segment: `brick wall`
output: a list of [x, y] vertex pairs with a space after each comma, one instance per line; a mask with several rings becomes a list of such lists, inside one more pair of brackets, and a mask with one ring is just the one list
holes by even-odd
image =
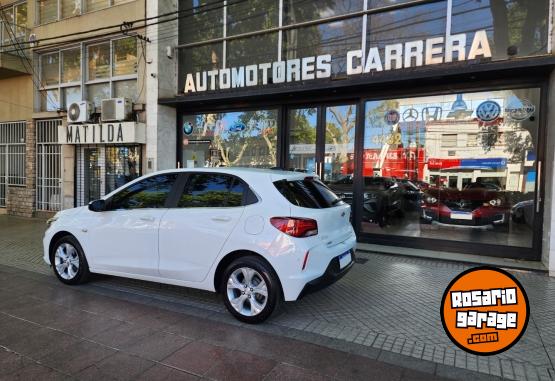
[[35, 209], [36, 189], [36, 129], [33, 121], [28, 121], [26, 127], [26, 159], [25, 163], [26, 175], [26, 183], [25, 187], [17, 186], [8, 186], [7, 192], [6, 207], [7, 213], [13, 215], [27, 217], [33, 217]]

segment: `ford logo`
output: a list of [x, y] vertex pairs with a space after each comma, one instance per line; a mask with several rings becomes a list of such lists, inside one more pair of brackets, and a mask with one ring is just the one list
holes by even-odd
[[234, 124], [229, 127], [229, 131], [232, 132], [240, 132], [245, 130], [246, 128], [245, 124], [241, 122], [235, 122]]

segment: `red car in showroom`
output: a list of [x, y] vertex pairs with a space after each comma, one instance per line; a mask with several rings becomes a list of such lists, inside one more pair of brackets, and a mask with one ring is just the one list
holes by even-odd
[[451, 188], [447, 188], [433, 187], [425, 190], [421, 203], [421, 222], [427, 223], [437, 222], [447, 224], [469, 226], [485, 226], [492, 225], [496, 227], [507, 228], [510, 216], [510, 206], [503, 191], [498, 185], [491, 183], [474, 182], [469, 184], [462, 190]]

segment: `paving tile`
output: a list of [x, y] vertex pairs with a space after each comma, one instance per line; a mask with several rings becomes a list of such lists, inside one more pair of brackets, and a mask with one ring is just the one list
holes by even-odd
[[200, 380], [200, 377], [166, 366], [157, 364], [144, 372], [140, 375], [135, 378], [135, 380], [140, 381], [191, 381]]
[[207, 378], [218, 380], [261, 380], [276, 366], [276, 362], [272, 360], [244, 352], [236, 351], [230, 351], [223, 354], [223, 355], [205, 375]]
[[194, 341], [161, 361], [163, 363], [188, 372], [198, 375], [203, 375], [211, 369], [215, 364], [219, 362], [226, 352], [231, 351], [210, 344], [198, 341]]
[[154, 362], [138, 357], [119, 352], [114, 354], [76, 374], [76, 377], [81, 380], [102, 380], [106, 379], [121, 380], [135, 380], [137, 376], [143, 373], [148, 369], [154, 366]]
[[13, 372], [18, 369], [23, 368], [26, 364], [23, 357], [13, 352], [0, 348], [0, 379], [1, 379], [8, 374]]
[[341, 380], [368, 380], [372, 379], [379, 380], [388, 380], [392, 381], [396, 380], [400, 380], [403, 373], [403, 370], [397, 367], [359, 356], [351, 355], [346, 362], [337, 368], [337, 372], [334, 378]]
[[429, 361], [424, 361], [417, 359], [413, 357], [406, 356], [384, 351], [382, 351], [376, 360], [390, 364], [398, 366], [412, 369], [418, 371], [424, 372], [428, 374], [434, 374], [437, 364], [433, 362]]
[[83, 341], [72, 346], [60, 351], [55, 352], [41, 359], [41, 363], [53, 368], [69, 374], [75, 374], [88, 367], [116, 353], [116, 351], [97, 344]]
[[193, 339], [188, 339], [178, 335], [161, 332], [155, 332], [155, 333], [132, 342], [125, 346], [125, 351], [150, 360], [159, 361], [167, 357], [181, 348], [190, 343]]
[[120, 324], [113, 327], [108, 330], [105, 330], [91, 337], [92, 341], [118, 349], [124, 349], [133, 342], [152, 334], [157, 331], [133, 324], [122, 322]]
[[281, 363], [276, 366], [264, 379], [264, 381], [331, 381], [333, 378], [323, 375], [315, 371], [310, 370], [285, 363]]
[[11, 380], [32, 381], [48, 381], [67, 380], [68, 376], [46, 367], [36, 363], [29, 361], [24, 361], [25, 365], [21, 367], [8, 374], [1, 379]]

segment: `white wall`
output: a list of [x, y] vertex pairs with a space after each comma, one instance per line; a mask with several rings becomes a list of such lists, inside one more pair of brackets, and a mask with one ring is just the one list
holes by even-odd
[[[146, 99], [147, 119], [147, 138], [145, 164], [145, 173], [163, 169], [176, 168], [176, 110], [172, 107], [158, 105], [158, 98], [175, 97], [176, 93], [177, 76], [176, 78], [177, 57], [175, 53], [170, 59], [167, 54], [167, 46], [173, 48], [177, 43], [177, 21], [154, 25], [148, 27], [147, 34], [151, 41], [147, 46], [147, 63], [146, 67], [147, 89]], [[177, 10], [177, 2], [173, 0], [166, 1], [147, 1], [147, 17], [153, 16]], [[149, 160], [153, 164], [151, 169], [147, 168]]]

